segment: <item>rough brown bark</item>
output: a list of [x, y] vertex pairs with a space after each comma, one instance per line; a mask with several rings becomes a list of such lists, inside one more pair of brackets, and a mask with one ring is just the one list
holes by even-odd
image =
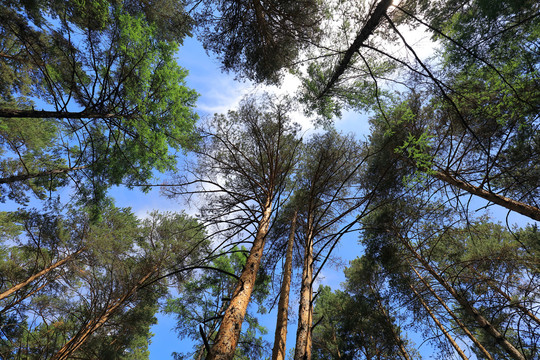
[[283, 271], [283, 278], [280, 293], [280, 297], [278, 305], [278, 312], [274, 343], [272, 355], [272, 360], [284, 360], [285, 358], [286, 344], [288, 313], [290, 286], [292, 274], [292, 261], [293, 249], [296, 227], [297, 212], [294, 212], [291, 221], [291, 228], [287, 248], [285, 263]]
[[141, 288], [147, 280], [155, 274], [159, 267], [155, 266], [154, 267], [122, 296], [114, 301], [112, 301], [108, 307], [104, 310], [100, 316], [90, 321], [55, 354], [51, 358], [50, 360], [68, 360], [74, 352], [86, 342], [91, 335], [105, 324], [115, 312], [117, 310], [133, 295]]
[[241, 275], [228, 307], [225, 313], [213, 346], [206, 359], [209, 360], [232, 360], [236, 349], [242, 325], [253, 289], [262, 256], [269, 225], [271, 212], [271, 204], [269, 198], [265, 205], [263, 215], [259, 223], [257, 232], [243, 271]]
[[[309, 339], [311, 335], [312, 307], [312, 290], [313, 268], [313, 241], [311, 232], [309, 232], [306, 238], [301, 289], [300, 294], [299, 317], [296, 340], [294, 360], [310, 360], [311, 354], [311, 349], [308, 349], [311, 343]], [[308, 229], [310, 229], [311, 225], [308, 225]], [[309, 220], [310, 224], [313, 220]]]
[[436, 324], [447, 339], [458, 353], [463, 360], [468, 360], [467, 356], [465, 355], [463, 351], [444, 327], [437, 318], [433, 312], [418, 292], [414, 288], [414, 287], [410, 285], [410, 289], [414, 292], [421, 304], [428, 313], [432, 319]]
[[525, 360], [525, 357], [503, 336], [477, 309], [473, 307], [467, 299], [456, 291], [448, 282], [442, 278], [421, 255], [417, 253], [410, 243], [405, 239], [399, 237], [400, 240], [404, 245], [421, 264], [454, 298], [463, 308], [469, 315], [473, 317], [478, 324], [480, 328], [484, 329], [507, 353], [512, 358], [516, 360]]
[[537, 221], [540, 221], [540, 209], [504, 196], [496, 194], [458, 179], [447, 172], [437, 171], [432, 175], [436, 178], [459, 188], [469, 193], [480, 197], [491, 202], [504, 207], [509, 210], [514, 211]]
[[447, 312], [461, 329], [486, 357], [489, 360], [494, 360], [490, 353], [487, 350], [469, 330], [446, 304], [446, 303], [435, 291], [425, 279], [421, 275], [413, 265], [409, 263], [409, 265], [411, 268], [426, 287], [437, 299], [442, 306], [444, 307]]
[[367, 40], [378, 26], [381, 20], [385, 15], [387, 10], [392, 3], [392, 0], [382, 0], [377, 5], [373, 13], [370, 17], [353, 42], [347, 50], [334, 71], [331, 78], [322, 91], [318, 94], [317, 98], [320, 99], [324, 97], [331, 89], [339, 79], [349, 65], [354, 54], [358, 52], [363, 43]]
[[4, 299], [37, 279], [45, 275], [55, 269], [63, 265], [72, 259], [83, 251], [83, 248], [74, 253], [52, 264], [41, 271], [31, 276], [26, 280], [12, 287], [4, 292], [0, 294], [0, 300]]

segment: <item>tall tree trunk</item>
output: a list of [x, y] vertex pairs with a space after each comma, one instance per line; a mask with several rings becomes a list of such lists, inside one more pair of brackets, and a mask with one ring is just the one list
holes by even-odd
[[122, 296], [109, 304], [109, 305], [98, 317], [91, 320], [54, 355], [52, 356], [50, 360], [67, 360], [79, 348], [84, 344], [93, 333], [103, 326], [118, 309], [145, 284], [145, 282], [157, 272], [158, 266], [154, 265], [151, 270], [134, 285]]
[[206, 359], [209, 360], [232, 360], [236, 349], [242, 325], [253, 289], [263, 253], [267, 233], [269, 227], [271, 212], [271, 204], [270, 199], [267, 199], [261, 220], [259, 222], [257, 232], [243, 271], [241, 275], [223, 319], [214, 343]]
[[413, 265], [409, 263], [409, 265], [414, 272], [417, 276], [431, 293], [436, 297], [440, 304], [444, 307], [447, 312], [461, 329], [470, 339], [478, 348], [484, 355], [488, 360], [493, 360], [493, 357], [491, 355], [479, 341], [461, 321], [455, 314], [446, 304], [446, 303], [435, 291], [425, 279], [421, 275]]
[[[313, 244], [312, 231], [309, 230], [306, 239], [301, 288], [300, 294], [299, 317], [297, 332], [294, 360], [310, 360], [311, 351], [307, 347], [312, 343], [308, 340], [311, 334], [312, 292], [313, 264]], [[308, 230], [313, 226], [308, 225]], [[308, 222], [312, 223], [311, 218]]]
[[540, 209], [504, 196], [493, 193], [482, 188], [478, 187], [456, 178], [446, 171], [437, 171], [432, 175], [437, 179], [441, 180], [469, 193], [480, 197], [491, 202], [504, 207], [509, 210], [514, 211], [532, 219], [540, 222]]
[[296, 225], [297, 212], [295, 211], [291, 220], [291, 228], [287, 246], [287, 249], [285, 263], [283, 271], [283, 277], [280, 292], [280, 297], [278, 305], [278, 311], [277, 320], [274, 343], [272, 355], [272, 360], [284, 360], [285, 358], [286, 344], [288, 313], [290, 286], [292, 274], [292, 259]]
[[52, 264], [41, 271], [31, 276], [24, 281], [14, 286], [0, 294], [0, 300], [4, 299], [37, 279], [43, 276], [68, 262], [83, 251], [83, 249], [79, 249], [79, 250], [72, 254]]
[[516, 360], [525, 360], [525, 358], [504, 336], [475, 308], [471, 304], [464, 296], [459, 293], [435, 271], [427, 261], [419, 254], [416, 251], [412, 246], [409, 241], [399, 236], [400, 240], [404, 245], [432, 276], [446, 289], [463, 308], [469, 315], [473, 317], [478, 324], [480, 328], [484, 329], [487, 333], [493, 337], [498, 344], [500, 344], [510, 357]]
[[412, 285], [409, 285], [411, 289], [417, 297], [421, 304], [436, 324], [447, 339], [458, 353], [463, 360], [468, 360], [467, 356], [465, 355], [463, 351], [438, 319], [419, 293], [414, 288]]
[[376, 298], [377, 303], [386, 321], [390, 328], [395, 342], [398, 346], [403, 356], [406, 360], [410, 360], [411, 359], [404, 345], [404, 343], [399, 335], [396, 331], [384, 306], [378, 294], [374, 288], [370, 284], [369, 286]]

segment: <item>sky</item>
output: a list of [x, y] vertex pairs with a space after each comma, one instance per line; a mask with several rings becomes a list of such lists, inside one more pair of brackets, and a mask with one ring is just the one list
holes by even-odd
[[[186, 80], [188, 86], [196, 90], [200, 95], [197, 103], [196, 110], [202, 119], [217, 113], [223, 113], [236, 107], [245, 95], [267, 91], [280, 94], [294, 94], [300, 82], [291, 75], [286, 75], [281, 88], [254, 85], [248, 81], [236, 81], [234, 74], [228, 74], [221, 71], [219, 62], [214, 56], [207, 54], [200, 43], [195, 38], [187, 38], [177, 55], [179, 64], [190, 72]], [[130, 206], [137, 216], [144, 217], [150, 211], [158, 209], [162, 211], [185, 211], [192, 214], [194, 209], [187, 209], [176, 200], [171, 200], [159, 195], [159, 189], [154, 189], [146, 195], [138, 191], [117, 188], [111, 195], [115, 198], [116, 206]], [[176, 322], [173, 317], [162, 314], [157, 314], [158, 323], [150, 330], [155, 334], [151, 340], [150, 355], [151, 360], [171, 359], [171, 352], [190, 352], [193, 344], [189, 339], [179, 339], [173, 329]], [[358, 139], [365, 139], [369, 133], [368, 115], [345, 111], [341, 119], [336, 120], [335, 126], [338, 130], [346, 133], [353, 132]], [[346, 265], [362, 253], [357, 234], [351, 234], [342, 238], [334, 253], [341, 258], [341, 264]], [[318, 288], [319, 284], [330, 286], [335, 291], [344, 280], [343, 267], [329, 264], [321, 273], [314, 288]], [[289, 320], [287, 343], [287, 351], [294, 347], [296, 332], [296, 310], [298, 303], [298, 288], [291, 291], [290, 307], [294, 310]], [[272, 345], [277, 311], [274, 310], [268, 314], [260, 317], [261, 324], [267, 327], [269, 331], [265, 338]], [[312, 122], [299, 112], [292, 115], [293, 120], [299, 123], [307, 133], [313, 131]], [[419, 32], [414, 35], [423, 55], [428, 56], [433, 48], [421, 42], [425, 35]], [[431, 353], [431, 348], [425, 343], [420, 350], [426, 354]]]
[[[250, 82], [235, 80], [234, 74], [223, 73], [216, 58], [207, 54], [200, 43], [195, 38], [187, 38], [177, 55], [179, 64], [188, 70], [189, 74], [186, 80], [188, 87], [195, 89], [200, 95], [197, 103], [196, 110], [202, 119], [217, 113], [223, 113], [236, 107], [245, 95], [267, 91], [280, 94], [289, 93], [294, 93], [300, 82], [288, 74], [280, 89], [275, 87], [257, 86]], [[145, 195], [136, 189], [117, 188], [110, 192], [115, 201], [116, 205], [120, 207], [131, 207], [134, 213], [139, 217], [145, 217], [147, 213], [153, 210], [168, 211], [185, 211], [192, 214], [195, 209], [188, 209], [176, 200], [172, 200], [161, 196], [158, 189], [154, 189]], [[179, 339], [173, 329], [175, 325], [175, 318], [162, 314], [157, 314], [158, 324], [153, 327], [151, 331], [155, 334], [151, 339], [150, 352], [150, 360], [171, 359], [172, 351], [181, 352], [191, 351], [192, 341]], [[368, 117], [351, 112], [345, 112], [342, 117], [336, 124], [337, 129], [346, 133], [353, 132], [360, 138], [366, 137], [369, 131]], [[351, 235], [342, 239], [337, 249], [345, 264], [354, 259], [361, 250], [356, 235]], [[329, 266], [320, 275], [319, 283], [337, 288], [340, 282], [345, 280], [342, 269]], [[261, 317], [261, 323], [268, 328], [269, 332], [266, 338], [271, 344], [273, 340], [276, 312], [272, 312]], [[301, 113], [292, 114], [293, 120], [299, 123], [305, 131], [312, 131], [311, 122]], [[289, 324], [287, 344], [289, 348], [294, 346], [296, 331], [296, 321], [292, 316]], [[293, 308], [298, 301], [298, 289], [291, 297], [290, 303]]]
[[[286, 77], [284, 83], [279, 89], [255, 85], [249, 82], [236, 81], [234, 75], [223, 73], [216, 58], [208, 55], [196, 39], [187, 38], [178, 54], [178, 63], [189, 71], [186, 84], [200, 94], [196, 109], [200, 117], [203, 118], [235, 108], [245, 95], [269, 91], [280, 94], [287, 93], [294, 93], [299, 83], [290, 75]], [[187, 209], [176, 200], [170, 200], [160, 195], [157, 188], [144, 195], [141, 191], [117, 188], [111, 194], [115, 199], [117, 206], [131, 207], [135, 214], [142, 218], [151, 210], [172, 211], [185, 211], [192, 214], [194, 209]], [[174, 331], [175, 318], [158, 313], [158, 324], [151, 329], [154, 334], [150, 348], [150, 360], [172, 359], [171, 352], [189, 352], [192, 348], [192, 341], [179, 339]], [[335, 123], [337, 129], [346, 133], [354, 132], [359, 139], [364, 139], [369, 133], [368, 116], [351, 112], [345, 112], [342, 118]], [[351, 234], [342, 239], [336, 253], [345, 265], [363, 252], [358, 242], [356, 234]], [[330, 266], [323, 271], [314, 288], [319, 284], [328, 285], [336, 290], [344, 279], [342, 267]], [[408, 34], [414, 38], [415, 48], [424, 59], [433, 53], [433, 45], [425, 41], [426, 35], [417, 30]], [[265, 338], [272, 344], [276, 317], [275, 310], [261, 318], [261, 324], [267, 327], [269, 332]], [[432, 347], [413, 334], [412, 339], [416, 344], [420, 352], [427, 360], [433, 354]], [[296, 331], [296, 320], [292, 316], [289, 323], [287, 344], [289, 349], [294, 346]], [[303, 114], [297, 113], [292, 116], [294, 120], [301, 124], [304, 130], [312, 129], [310, 122]], [[507, 212], [493, 207], [492, 213], [504, 223]], [[296, 309], [298, 302], [298, 288], [291, 295], [290, 306]], [[512, 214], [508, 223], [523, 223], [527, 220], [518, 215]], [[482, 207], [482, 203], [475, 200], [474, 207]]]

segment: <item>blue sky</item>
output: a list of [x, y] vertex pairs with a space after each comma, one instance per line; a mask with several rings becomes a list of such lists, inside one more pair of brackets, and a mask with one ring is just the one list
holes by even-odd
[[[178, 63], [189, 71], [186, 84], [200, 94], [196, 110], [201, 118], [225, 112], [236, 107], [242, 98], [247, 94], [269, 91], [280, 93], [293, 93], [298, 83], [289, 75], [280, 89], [257, 86], [249, 82], [236, 81], [233, 74], [223, 73], [220, 69], [218, 60], [214, 57], [208, 55], [197, 40], [193, 38], [187, 38], [178, 54]], [[141, 217], [153, 210], [170, 211], [182, 211], [193, 212], [175, 200], [171, 200], [161, 196], [157, 188], [145, 194], [137, 190], [130, 190], [123, 188], [116, 188], [110, 193], [115, 199], [116, 205], [122, 207], [131, 207], [135, 214]], [[158, 314], [158, 324], [151, 329], [154, 334], [150, 348], [150, 360], [171, 359], [172, 351], [187, 352], [191, 350], [192, 341], [179, 339], [173, 329], [175, 325], [175, 320], [169, 316]], [[345, 113], [343, 118], [336, 123], [336, 127], [343, 132], [354, 132], [358, 137], [362, 138], [368, 134], [369, 127], [367, 117], [352, 113]], [[344, 265], [361, 253], [356, 235], [350, 235], [342, 239], [338, 248], [338, 253], [343, 259]], [[344, 278], [342, 268], [329, 266], [321, 274], [319, 282], [335, 289]], [[272, 344], [276, 315], [274, 311], [261, 317], [261, 323], [269, 329], [267, 340]], [[296, 331], [296, 320], [291, 316], [288, 332], [288, 348], [294, 346]], [[305, 130], [311, 127], [309, 120], [299, 113], [293, 115], [293, 119], [301, 124]], [[297, 288], [291, 296], [291, 307], [297, 307], [298, 299]]]
[[[235, 81], [233, 74], [226, 74], [220, 70], [218, 60], [207, 54], [196, 39], [188, 38], [178, 54], [178, 62], [190, 72], [187, 81], [188, 86], [195, 89], [200, 95], [197, 105], [197, 111], [202, 118], [217, 113], [222, 113], [235, 108], [244, 95], [268, 90], [280, 93], [288, 92], [293, 93], [296, 89], [297, 84], [291, 77], [287, 77], [281, 89], [261, 87], [256, 87], [252, 83]], [[130, 206], [138, 216], [143, 216], [151, 210], [174, 211], [186, 210], [189, 214], [193, 211], [186, 208], [175, 200], [170, 200], [161, 196], [156, 188], [147, 194], [143, 194], [139, 191], [116, 188], [111, 195], [115, 198], [117, 206]], [[192, 345], [192, 341], [179, 339], [174, 331], [175, 320], [171, 317], [159, 314], [158, 319], [159, 323], [151, 329], [154, 334], [150, 348], [151, 353], [150, 360], [170, 359], [172, 351], [183, 352], [190, 352]], [[358, 138], [363, 138], [368, 135], [369, 128], [367, 116], [353, 113], [345, 113], [342, 119], [336, 121], [336, 127], [343, 132], [354, 132]], [[361, 248], [358, 244], [356, 234], [351, 234], [342, 239], [338, 248], [336, 254], [342, 258], [342, 263], [346, 264], [357, 256], [361, 254]], [[330, 286], [335, 290], [344, 279], [342, 267], [330, 266], [323, 271], [319, 283]], [[272, 343], [276, 316], [274, 311], [261, 317], [261, 323], [268, 328], [267, 340]], [[428, 343], [424, 343], [420, 337], [412, 335], [412, 339], [426, 358], [431, 358], [433, 351]], [[292, 316], [289, 324], [287, 344], [289, 349], [294, 345], [296, 330], [296, 320]], [[299, 113], [292, 117], [306, 129], [310, 127], [309, 120]], [[494, 216], [504, 222], [507, 212], [493, 206], [491, 211]], [[519, 215], [512, 214], [508, 222], [523, 224], [527, 221]], [[297, 288], [291, 296], [291, 306], [296, 309], [298, 301]], [[474, 200], [473, 205], [477, 208], [484, 206], [481, 201]]]

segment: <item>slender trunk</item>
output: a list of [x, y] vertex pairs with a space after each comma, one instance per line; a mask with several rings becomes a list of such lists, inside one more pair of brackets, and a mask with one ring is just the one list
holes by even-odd
[[370, 17], [353, 42], [344, 54], [338, 65], [334, 70], [332, 76], [324, 88], [317, 96], [318, 99], [321, 99], [329, 93], [334, 85], [337, 83], [340, 77], [345, 71], [348, 68], [354, 54], [358, 52], [363, 44], [371, 35], [378, 26], [381, 20], [386, 14], [386, 12], [392, 3], [392, 0], [381, 0], [377, 5]]
[[245, 266], [224, 316], [213, 346], [206, 359], [209, 360], [232, 360], [236, 349], [242, 325], [253, 289], [263, 253], [265, 243], [266, 235], [268, 231], [271, 213], [271, 206], [270, 199], [268, 199], [263, 212], [263, 215], [259, 223], [257, 233], [248, 257]]
[[31, 173], [11, 176], [3, 178], [0, 178], [0, 184], [10, 184], [16, 182], [23, 181], [35, 178], [48, 176], [62, 174], [74, 171], [85, 169], [89, 167], [87, 164], [83, 166], [66, 168], [62, 169], [57, 169], [46, 171], [35, 173]]
[[400, 237], [401, 242], [404, 244], [413, 255], [436, 280], [447, 290], [469, 315], [473, 317], [478, 324], [480, 328], [484, 329], [487, 333], [493, 337], [497, 343], [501, 345], [511, 358], [518, 360], [525, 360], [525, 358], [493, 325], [475, 308], [471, 304], [464, 296], [459, 293], [435, 271], [427, 261], [419, 254], [415, 250], [407, 240]]
[[409, 285], [411, 289], [417, 297], [421, 304], [436, 324], [447, 339], [458, 353], [463, 360], [468, 360], [467, 356], [465, 355], [463, 351], [438, 319], [419, 293], [416, 291], [412, 285]]
[[458, 179], [450, 174], [449, 172], [437, 171], [432, 175], [438, 179], [457, 187], [472, 194], [480, 197], [491, 202], [504, 207], [509, 210], [514, 211], [532, 219], [540, 222], [540, 210], [536, 207], [526, 204], [504, 196], [496, 194]]
[[43, 276], [57, 268], [63, 265], [72, 259], [83, 251], [83, 248], [74, 253], [52, 264], [46, 268], [39, 272], [31, 276], [26, 280], [12, 287], [1, 294], [0, 295], [0, 300], [4, 299], [37, 279]]
[[73, 337], [54, 355], [52, 356], [50, 360], [66, 360], [71, 357], [72, 354], [85, 343], [92, 334], [104, 325], [117, 310], [153, 275], [155, 274], [159, 267], [155, 266], [127, 292], [121, 297], [114, 301], [102, 312], [100, 316], [92, 320], [88, 323]]
[[12, 301], [6, 306], [0, 310], [0, 314], [4, 313], [8, 311], [12, 308], [16, 306], [25, 300], [31, 297], [49, 284], [53, 282], [61, 276], [59, 275], [54, 278], [54, 279], [46, 281], [41, 285], [35, 289], [21, 297], [17, 297], [16, 301]]
[[333, 340], [336, 345], [336, 355], [339, 360], [342, 358], [341, 353], [339, 349], [339, 348], [337, 340], [334, 326], [332, 324], [332, 332]]
[[431, 293], [436, 297], [440, 304], [444, 307], [447, 312], [462, 330], [478, 348], [484, 355], [488, 360], [493, 360], [493, 358], [489, 352], [485, 348], [478, 340], [461, 321], [455, 314], [446, 304], [446, 303], [435, 291], [429, 284], [421, 275], [413, 265], [409, 263], [409, 265], [414, 272], [415, 272], [417, 276]]
[[309, 295], [309, 302], [308, 325], [309, 325], [306, 344], [306, 349], [304, 358], [308, 360], [311, 360], [312, 352], [312, 348], [313, 316], [313, 291], [312, 287], [313, 283], [313, 265], [312, 265], [310, 270], [312, 275], [311, 278], [312, 278], [311, 283]]
[[514, 301], [510, 296], [494, 283], [493, 279], [491, 279], [481, 274], [472, 267], [470, 267], [477, 277], [488, 284], [489, 287], [499, 294], [508, 301], [510, 307], [516, 308], [529, 317], [539, 325], [540, 325], [540, 319], [527, 308], [519, 303]]
[[302, 280], [300, 296], [299, 315], [294, 360], [310, 360], [311, 351], [308, 350], [308, 346], [312, 343], [308, 340], [311, 334], [311, 328], [312, 296], [313, 259], [313, 245], [312, 232], [309, 230], [306, 240], [304, 258]]
[[388, 325], [389, 325], [395, 342], [398, 346], [403, 356], [406, 360], [410, 360], [411, 359], [405, 347], [403, 342], [400, 337], [399, 334], [397, 334], [388, 314], [377, 293], [374, 288], [370, 285], [369, 285], [371, 290], [375, 295], [377, 303]]
[[278, 305], [278, 313], [274, 344], [272, 355], [272, 360], [285, 360], [286, 341], [287, 331], [288, 313], [290, 286], [292, 274], [292, 260], [294, 240], [296, 228], [296, 224], [297, 212], [294, 212], [291, 222], [291, 228], [287, 246], [286, 258], [283, 273], [283, 278], [280, 293], [280, 297]]

